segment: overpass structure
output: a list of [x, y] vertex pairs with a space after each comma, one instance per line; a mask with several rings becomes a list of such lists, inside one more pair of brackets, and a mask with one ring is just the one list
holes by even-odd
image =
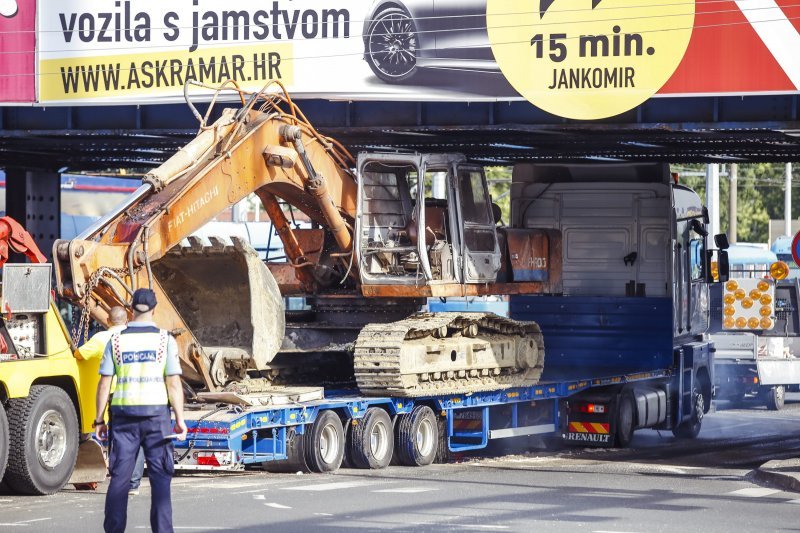
[[506, 164], [518, 161], [790, 162], [800, 160], [800, 6], [791, 0], [671, 0], [651, 5], [641, 0], [598, 0], [581, 5], [570, 0], [446, 0], [308, 1], [301, 9], [287, 1], [275, 0], [270, 8], [252, 0], [229, 0], [224, 8], [187, 1], [166, 5], [155, 0], [64, 0], [56, 7], [38, 0], [16, 0], [0, 17], [0, 166], [6, 170], [8, 213], [24, 221], [36, 237], [58, 234], [58, 169], [77, 171], [113, 168], [143, 168], [158, 165], [197, 133], [198, 123], [182, 100], [183, 84], [190, 78], [213, 86], [231, 77], [247, 90], [258, 90], [269, 78], [280, 78], [314, 126], [351, 149], [462, 153], [482, 164]]

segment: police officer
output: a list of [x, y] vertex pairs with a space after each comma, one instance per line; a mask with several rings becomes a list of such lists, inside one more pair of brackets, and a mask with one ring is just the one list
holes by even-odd
[[150, 521], [152, 530], [157, 533], [173, 532], [170, 488], [171, 478], [174, 471], [171, 421], [169, 409], [171, 403], [175, 417], [175, 427], [179, 439], [185, 439], [187, 430], [183, 417], [183, 400], [177, 344], [167, 331], [157, 328], [153, 321], [153, 311], [157, 303], [155, 293], [149, 289], [139, 289], [134, 292], [132, 301], [133, 319], [125, 330], [112, 336], [105, 350], [101, 364], [97, 398], [96, 434], [102, 441], [109, 435], [104, 416], [112, 377], [117, 376], [117, 386], [111, 402], [111, 412], [114, 426], [111, 437], [109, 457], [111, 481], [106, 495], [104, 528], [106, 532], [122, 532], [126, 529], [128, 490], [138, 451], [141, 445], [148, 465], [151, 490], [151, 504]]

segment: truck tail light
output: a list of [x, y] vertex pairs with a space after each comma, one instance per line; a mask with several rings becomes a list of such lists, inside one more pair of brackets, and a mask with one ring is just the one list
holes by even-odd
[[579, 413], [596, 414], [601, 414], [606, 412], [606, 406], [603, 404], [587, 403], [577, 404], [577, 409]]

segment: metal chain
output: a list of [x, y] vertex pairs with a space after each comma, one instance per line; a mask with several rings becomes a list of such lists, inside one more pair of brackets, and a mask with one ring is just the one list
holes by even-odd
[[73, 320], [73, 327], [71, 333], [73, 341], [76, 345], [80, 345], [88, 339], [89, 326], [91, 322], [89, 308], [92, 298], [92, 293], [99, 284], [101, 279], [109, 272], [122, 276], [128, 275], [128, 270], [125, 268], [118, 268], [102, 267], [91, 274], [86, 283], [84, 295], [82, 296], [79, 304], [82, 309], [81, 313], [81, 317], [77, 325]]

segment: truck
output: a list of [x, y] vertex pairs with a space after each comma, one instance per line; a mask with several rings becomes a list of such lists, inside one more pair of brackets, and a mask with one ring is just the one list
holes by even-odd
[[[738, 403], [746, 402], [752, 405], [763, 405], [772, 410], [783, 409], [786, 391], [796, 390], [800, 383], [800, 339], [798, 335], [798, 301], [800, 289], [797, 278], [790, 277], [790, 268], [771, 251], [749, 245], [739, 245], [729, 247], [730, 279], [727, 284], [717, 284], [711, 287], [711, 321], [708, 338], [714, 343], [716, 350], [714, 358], [716, 399]], [[750, 286], [761, 284], [767, 289], [753, 308], [760, 311], [758, 320], [736, 327], [725, 327], [737, 318], [735, 314], [726, 315], [729, 302], [736, 302], [736, 291], [740, 289], [748, 293], [753, 290]], [[768, 309], [763, 305], [766, 301], [771, 304]]]
[[[195, 404], [185, 414], [192, 437], [176, 446], [176, 463], [184, 468], [239, 468], [253, 463], [323, 472], [336, 470], [345, 459], [354, 466], [380, 469], [394, 458], [402, 464], [423, 465], [454, 452], [482, 448], [492, 439], [554, 433], [573, 443], [627, 446], [637, 428], [669, 429], [678, 437], [695, 437], [710, 406], [713, 379], [712, 344], [702, 337], [708, 325], [708, 286], [712, 282], [706, 211], [695, 192], [674, 182], [667, 165], [515, 165], [512, 188], [511, 226], [498, 227], [483, 168], [460, 155], [391, 152], [351, 154], [334, 140], [318, 133], [278, 83], [253, 94], [241, 93], [244, 107], [224, 110], [214, 124], [192, 107], [201, 124], [198, 136], [158, 168], [148, 173], [137, 191], [75, 239], [55, 242], [53, 253], [57, 292], [103, 324], [112, 305], [127, 305], [136, 287], [152, 287], [159, 299], [155, 320], [177, 338], [185, 383]], [[257, 194], [282, 240], [287, 262], [266, 264], [241, 240], [186, 238], [217, 213], [251, 193]], [[416, 312], [427, 298], [501, 295], [510, 298], [510, 316], [460, 312]], [[278, 199], [309, 217], [312, 228], [294, 228]], [[284, 313], [283, 297], [305, 296], [310, 309]], [[721, 278], [725, 278], [725, 250], [718, 250]], [[89, 327], [85, 320], [76, 327], [79, 337]]]
[[[90, 488], [105, 479], [106, 464], [100, 444], [86, 437], [92, 432], [99, 361], [80, 361], [73, 355], [75, 348], [51, 293], [51, 267], [31, 236], [18, 222], [8, 216], [0, 219], [0, 265], [2, 269], [0, 347], [0, 477], [10, 489], [21, 493], [42, 495], [56, 492], [68, 483]], [[24, 254], [30, 263], [9, 263], [10, 253]]]

